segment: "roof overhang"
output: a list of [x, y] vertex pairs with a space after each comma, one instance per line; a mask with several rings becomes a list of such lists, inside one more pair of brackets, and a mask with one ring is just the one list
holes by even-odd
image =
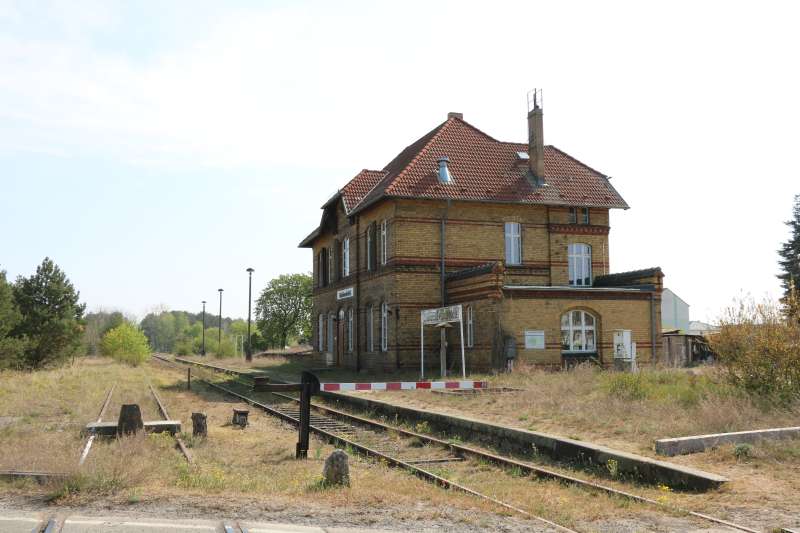
[[321, 227], [322, 226], [318, 227], [302, 240], [298, 246], [300, 248], [311, 248], [314, 240], [321, 235]]

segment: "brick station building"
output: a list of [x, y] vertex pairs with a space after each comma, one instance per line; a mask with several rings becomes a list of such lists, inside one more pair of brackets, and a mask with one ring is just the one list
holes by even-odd
[[[318, 364], [363, 369], [419, 368], [420, 361], [420, 310], [462, 304], [467, 371], [506, 367], [509, 354], [517, 361], [556, 367], [591, 358], [606, 366], [612, 364], [620, 342], [642, 362], [650, 361], [660, 342], [662, 271], [656, 268], [610, 275], [609, 210], [629, 208], [606, 176], [542, 140], [542, 110], [537, 95], [528, 114], [529, 143], [499, 141], [466, 122], [460, 113], [448, 113], [448, 119], [402, 151], [381, 170], [362, 170], [322, 206], [321, 224], [299, 244], [313, 250], [313, 343]], [[426, 367], [439, 367], [439, 333], [431, 326], [425, 333]], [[455, 370], [461, 369], [458, 325], [448, 331], [448, 365]]]

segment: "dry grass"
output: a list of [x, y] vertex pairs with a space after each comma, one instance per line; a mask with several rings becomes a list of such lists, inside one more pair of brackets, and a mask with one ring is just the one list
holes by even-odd
[[[323, 460], [334, 448], [313, 439], [308, 461], [293, 460], [297, 431], [252, 408], [249, 428], [242, 430], [229, 424], [233, 407], [246, 407], [195, 380], [192, 391], [185, 390], [185, 374], [154, 363], [135, 369], [105, 360], [86, 359], [69, 368], [31, 373], [5, 372], [0, 374], [0, 468], [56, 470], [70, 473], [66, 482], [41, 487], [31, 483], [0, 482], [0, 491], [47, 497], [63, 505], [105, 501], [118, 505], [197, 497], [222, 509], [238, 507], [243, 500], [266, 506], [308, 510], [311, 500], [316, 509], [350, 509], [360, 525], [381, 525], [374, 510], [390, 511], [403, 520], [438, 520], [459, 512], [473, 525], [485, 522], [489, 529], [504, 511], [467, 495], [440, 490], [405, 473], [356, 458], [351, 458], [351, 488], [318, 489]], [[585, 369], [563, 374], [524, 369], [517, 373], [493, 378], [494, 385], [527, 388], [525, 393], [508, 395], [444, 396], [427, 393], [387, 393], [378, 397], [442, 411], [450, 411], [602, 442], [641, 452], [665, 428], [687, 431], [709, 424], [720, 430], [747, 424], [790, 420], [794, 412], [767, 412], [737, 396], [718, 392], [713, 376], [689, 377], [684, 373], [662, 377], [647, 375], [644, 384], [629, 383], [617, 375]], [[800, 442], [756, 446], [750, 458], [736, 458], [731, 447], [677, 460], [728, 475], [734, 480], [727, 489], [708, 495], [676, 494], [649, 487], [633, 487], [635, 491], [677, 505], [721, 513], [743, 506], [762, 505], [795, 513], [800, 507], [795, 496], [800, 490]], [[440, 472], [490, 495], [559, 522], [584, 527], [588, 523], [647, 516], [650, 511], [622, 500], [589, 494], [578, 489], [506, 474], [474, 460], [440, 466]], [[96, 443], [84, 468], [78, 469], [77, 460], [84, 441], [78, 434], [82, 425], [95, 418], [111, 382], [118, 384], [106, 420], [115, 420], [121, 403], [140, 402], [145, 419], [159, 418], [145, 385], [152, 381], [173, 418], [182, 420], [189, 429], [191, 412], [202, 411], [208, 415], [209, 439], [197, 440], [185, 436], [196, 463], [187, 465], [168, 436], [141, 436]], [[298, 366], [295, 360], [269, 359], [280, 370]], [[207, 372], [209, 378], [218, 382], [230, 378]], [[265, 361], [259, 358], [253, 366], [263, 368]], [[630, 490], [623, 482], [606, 481]], [[262, 394], [262, 401], [271, 402], [271, 395]]]

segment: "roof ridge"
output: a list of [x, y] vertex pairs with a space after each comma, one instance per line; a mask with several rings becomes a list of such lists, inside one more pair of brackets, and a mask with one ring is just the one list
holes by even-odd
[[469, 127], [482, 135], [495, 142], [504, 142], [498, 140], [472, 124], [466, 121], [465, 119], [457, 117], [451, 117], [452, 120], [457, 120], [461, 122], [465, 125]]
[[[404, 176], [413, 165], [426, 153], [433, 142], [439, 138], [445, 129], [459, 119], [455, 117], [449, 117], [439, 128], [434, 135], [430, 137], [423, 147], [421, 148], [403, 169], [403, 170], [394, 176], [386, 188], [387, 193], [396, 180]], [[460, 121], [466, 124], [463, 120]]]
[[556, 147], [555, 145], [545, 145], [551, 148], [575, 162], [579, 164], [601, 176], [607, 179], [608, 177], [607, 175], [601, 172], [579, 160], [573, 156]]

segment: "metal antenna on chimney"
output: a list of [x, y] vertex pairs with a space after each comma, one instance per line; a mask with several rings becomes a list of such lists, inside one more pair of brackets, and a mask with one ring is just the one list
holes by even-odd
[[528, 112], [529, 112], [535, 109], [543, 109], [543, 99], [542, 88], [530, 90], [527, 94], [527, 108]]

